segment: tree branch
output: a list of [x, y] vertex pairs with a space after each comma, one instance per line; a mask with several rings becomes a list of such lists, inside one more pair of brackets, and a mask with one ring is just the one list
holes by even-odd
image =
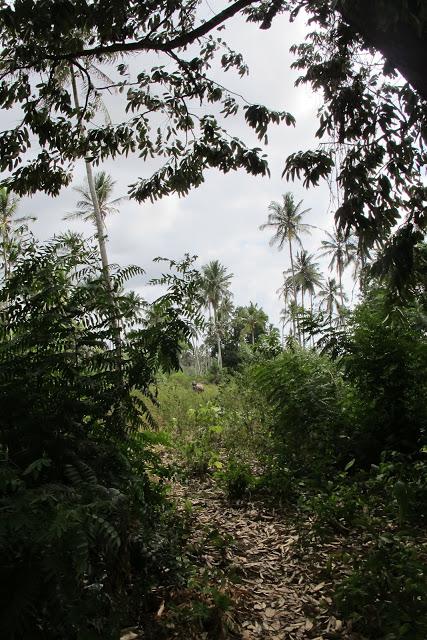
[[93, 56], [97, 56], [119, 52], [120, 53], [148, 50], [167, 52], [187, 46], [203, 36], [248, 6], [260, 0], [237, 0], [234, 3], [210, 19], [191, 31], [178, 36], [169, 41], [165, 41], [148, 38], [144, 38], [136, 42], [120, 43], [104, 46], [100, 46], [62, 54], [48, 55], [46, 58], [56, 60], [74, 60], [78, 58]]

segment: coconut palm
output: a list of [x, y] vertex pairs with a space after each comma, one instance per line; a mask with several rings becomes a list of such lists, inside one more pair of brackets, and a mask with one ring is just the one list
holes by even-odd
[[351, 239], [345, 237], [337, 228], [333, 234], [326, 232], [327, 240], [322, 240], [319, 255], [320, 257], [327, 256], [332, 258], [328, 266], [329, 270], [336, 268], [341, 299], [341, 305], [344, 305], [344, 294], [342, 280], [343, 271], [351, 262], [355, 262], [357, 254], [357, 247]]
[[268, 318], [264, 311], [259, 307], [257, 303], [250, 302], [249, 306], [245, 307], [243, 313], [243, 318], [245, 323], [244, 330], [245, 333], [249, 333], [251, 336], [251, 342], [253, 346], [255, 343], [255, 333], [257, 329], [264, 330]]
[[346, 296], [342, 294], [342, 291], [334, 278], [329, 278], [322, 288], [319, 292], [320, 298], [320, 308], [324, 307], [329, 317], [330, 326], [332, 323], [332, 317], [335, 309], [337, 313], [342, 305], [340, 300], [346, 300]]
[[290, 312], [289, 305], [289, 301], [290, 297], [293, 292], [293, 285], [292, 276], [289, 276], [288, 270], [283, 272], [284, 281], [282, 285], [276, 292], [279, 296], [279, 298], [283, 298], [284, 303], [284, 307], [281, 311], [282, 334], [283, 334], [285, 325], [292, 319], [293, 332], [295, 335], [295, 320]]
[[292, 193], [288, 192], [283, 195], [283, 202], [272, 201], [269, 205], [269, 212], [267, 222], [259, 226], [260, 230], [269, 229], [273, 229], [274, 233], [269, 242], [270, 246], [277, 244], [279, 250], [282, 250], [286, 242], [288, 244], [293, 284], [294, 303], [297, 305], [297, 289], [296, 287], [292, 243], [295, 242], [301, 245], [301, 241], [300, 236], [304, 233], [310, 233], [311, 225], [305, 224], [302, 221], [303, 216], [311, 210], [309, 209], [301, 210], [302, 200], [296, 204]]
[[[107, 215], [119, 212], [117, 205], [127, 198], [125, 197], [117, 198], [110, 200], [115, 184], [111, 176], [104, 171], [100, 171], [94, 175], [94, 184], [100, 210], [104, 227]], [[77, 203], [77, 207], [75, 211], [68, 214], [63, 218], [67, 220], [74, 219], [81, 219], [86, 221], [90, 221], [96, 225], [95, 211], [93, 202], [90, 191], [87, 185], [83, 185], [72, 188], [82, 197]]]
[[234, 274], [227, 274], [227, 270], [217, 259], [210, 262], [202, 267], [202, 291], [206, 301], [205, 305], [209, 310], [213, 317], [214, 330], [217, 338], [217, 352], [218, 367], [222, 369], [222, 359], [221, 342], [218, 321], [218, 312], [221, 304], [225, 299], [230, 298], [230, 281]]
[[[107, 287], [113, 302], [113, 296], [112, 285], [109, 270], [109, 262], [106, 248], [104, 224], [103, 218], [96, 190], [95, 182], [93, 174], [91, 160], [86, 157], [85, 164], [89, 191], [93, 206], [93, 213], [95, 224], [97, 231], [97, 238], [99, 246], [104, 277]], [[69, 71], [75, 108], [80, 112], [80, 104], [75, 71], [73, 66], [70, 62]], [[83, 125], [81, 125], [82, 130], [83, 132]]]
[[26, 216], [18, 218], [15, 217], [19, 204], [19, 197], [6, 187], [0, 187], [0, 237], [3, 266], [3, 275], [5, 283], [9, 277], [14, 252], [16, 252], [17, 238], [27, 228], [26, 223], [31, 220], [35, 220], [35, 218], [30, 216]]
[[309, 254], [305, 249], [300, 252], [298, 252], [295, 264], [295, 281], [297, 289], [301, 291], [301, 305], [304, 310], [304, 305], [305, 293], [309, 293], [310, 297], [310, 310], [313, 311], [313, 297], [315, 292], [315, 288], [322, 286], [323, 278], [318, 266], [318, 263], [314, 262], [314, 254]]
[[[314, 255], [309, 253], [305, 250], [301, 250], [297, 255], [295, 263], [295, 284], [298, 291], [301, 291], [301, 306], [304, 313], [305, 305], [305, 294], [308, 293], [310, 298], [310, 312], [313, 313], [313, 299], [315, 292], [315, 288], [322, 285], [323, 278], [318, 267], [318, 263], [314, 262]], [[303, 330], [303, 340], [305, 343], [305, 334]]]

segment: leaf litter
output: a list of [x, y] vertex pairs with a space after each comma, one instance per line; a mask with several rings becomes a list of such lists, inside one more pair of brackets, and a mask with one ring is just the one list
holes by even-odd
[[294, 515], [283, 513], [259, 500], [230, 504], [222, 490], [212, 479], [198, 480], [191, 478], [187, 482], [174, 480], [171, 485], [171, 492], [181, 510], [191, 514], [191, 524], [186, 553], [196, 569], [192, 582], [185, 588], [178, 588], [168, 593], [159, 592], [159, 601], [155, 614], [156, 631], [139, 637], [167, 640], [214, 640], [218, 639], [265, 640], [363, 640], [362, 636], [352, 631], [351, 624], [335, 617], [332, 605], [333, 581], [324, 577], [324, 568], [329, 565], [331, 554], [342, 552], [345, 541], [339, 536], [332, 540], [313, 543], [310, 533], [310, 521], [303, 522]]

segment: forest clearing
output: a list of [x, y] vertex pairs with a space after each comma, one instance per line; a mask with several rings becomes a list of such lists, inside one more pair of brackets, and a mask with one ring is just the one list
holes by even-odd
[[6, 640], [421, 640], [427, 639], [427, 131], [427, 16], [425, 0], [161, 0], [13, 0], [0, 3], [0, 558], [0, 638]]

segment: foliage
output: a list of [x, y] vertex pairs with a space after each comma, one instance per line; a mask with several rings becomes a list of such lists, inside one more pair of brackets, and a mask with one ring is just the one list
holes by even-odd
[[[102, 218], [104, 223], [107, 216], [118, 212], [117, 205], [125, 199], [123, 198], [116, 198], [110, 201], [110, 197], [113, 191], [115, 183], [111, 176], [104, 171], [100, 171], [94, 175], [94, 185]], [[96, 225], [94, 206], [88, 185], [85, 185], [72, 188], [80, 195], [81, 199], [77, 203], [77, 209], [73, 212], [66, 215], [63, 219], [80, 219], [92, 221]]]
[[229, 499], [234, 500], [238, 500], [247, 497], [249, 490], [254, 484], [254, 479], [249, 465], [238, 460], [232, 458], [228, 460], [225, 470], [218, 471], [216, 475], [225, 488], [226, 493]]
[[[318, 149], [297, 151], [287, 158], [284, 173], [288, 179], [302, 178], [306, 186], [315, 185], [323, 178], [337, 177], [337, 188], [341, 195], [335, 216], [338, 229], [346, 237], [353, 233], [357, 235], [359, 252], [367, 254], [374, 247], [380, 248], [387, 256], [384, 265], [395, 274], [394, 284], [399, 288], [403, 287], [413, 268], [415, 245], [422, 239], [426, 226], [425, 208], [426, 193], [422, 178], [425, 167], [426, 121], [427, 115], [425, 98], [396, 75], [395, 66], [405, 75], [425, 53], [425, 37], [426, 21], [423, 3], [394, 1], [385, 4], [380, 0], [370, 4], [362, 0], [351, 3], [342, 0], [332, 4], [324, 0], [293, 0], [287, 5], [293, 16], [302, 8], [307, 9], [313, 29], [304, 43], [291, 48], [297, 57], [293, 66], [303, 73], [297, 83], [306, 83], [323, 94], [323, 105], [318, 114], [319, 127], [316, 134], [320, 141]], [[369, 47], [372, 42], [380, 50], [387, 41], [393, 46], [387, 49], [385, 61]], [[419, 52], [402, 64], [407, 52], [418, 41]], [[396, 32], [405, 39], [406, 46], [396, 46]]]
[[[270, 110], [262, 105], [241, 103], [240, 99], [208, 76], [213, 60], [218, 57], [223, 72], [232, 69], [243, 75], [248, 72], [242, 56], [228, 47], [221, 36], [210, 33], [250, 4], [252, 0], [237, 0], [205, 21], [199, 11], [199, 3], [191, 0], [142, 4], [136, 1], [109, 3], [107, 12], [103, 3], [68, 3], [65, 11], [62, 1], [52, 0], [47, 8], [41, 0], [25, 0], [1, 6], [0, 13], [2, 83], [0, 87], [0, 108], [14, 108], [23, 114], [19, 124], [0, 135], [1, 170], [12, 172], [7, 182], [17, 194], [33, 193], [39, 189], [53, 195], [70, 182], [75, 159], [84, 158], [97, 164], [105, 158], [137, 152], [143, 160], [158, 158], [158, 168], [153, 175], [130, 186], [130, 195], [139, 201], [154, 200], [174, 192], [183, 195], [203, 182], [206, 169], [213, 166], [224, 173], [241, 168], [254, 175], [267, 175], [268, 168], [265, 156], [259, 147], [249, 148], [239, 138], [229, 136], [212, 113], [212, 106], [228, 118], [243, 111], [245, 123], [264, 141], [269, 123], [295, 123], [288, 112]], [[113, 89], [123, 95], [123, 110], [127, 115], [123, 122], [99, 124], [94, 118], [100, 103], [100, 96]], [[73, 106], [70, 90], [62, 85], [64, 65], [86, 86], [82, 108]], [[115, 66], [113, 81], [99, 80], [94, 68], [107, 64]], [[126, 58], [139, 51], [138, 73], [133, 74]], [[159, 117], [168, 119], [164, 129], [158, 128]], [[36, 155], [28, 153], [35, 140], [38, 144]], [[151, 53], [155, 52], [160, 59], [153, 65]]]
[[8, 189], [5, 186], [0, 189], [0, 239], [2, 270], [2, 277], [3, 281], [7, 280], [12, 266], [22, 248], [26, 244], [28, 233], [28, 228], [27, 223], [35, 219], [28, 216], [16, 218], [16, 214], [19, 207], [19, 198]]
[[348, 460], [350, 435], [354, 429], [354, 422], [359, 409], [357, 399], [350, 385], [346, 383], [336, 365], [324, 356], [297, 348], [286, 351], [275, 359], [259, 366], [255, 374], [257, 382], [271, 404], [273, 413], [272, 432], [276, 447], [276, 456], [279, 467], [290, 468], [294, 474], [314, 480], [320, 481], [330, 475], [334, 467], [344, 465]]
[[177, 297], [185, 305], [182, 284], [173, 285], [173, 275], [164, 303], [169, 312], [168, 331], [140, 329], [137, 299], [121, 291], [121, 283], [139, 271], [134, 267], [115, 272], [116, 306], [125, 335], [118, 351], [110, 321], [112, 311], [94, 249], [86, 247], [80, 238], [68, 235], [41, 246], [33, 242], [17, 261], [5, 287], [0, 292], [0, 398], [3, 409], [0, 419], [0, 499], [3, 516], [0, 529], [2, 636], [9, 638], [118, 638], [120, 627], [130, 614], [133, 598], [138, 602], [174, 559], [165, 531], [171, 519], [160, 488], [150, 482], [146, 470], [156, 471], [157, 459], [150, 453], [144, 433], [136, 433], [144, 423], [153, 423], [146, 400], [156, 400], [153, 391], [157, 369], [178, 367], [179, 343], [174, 337], [185, 338], [190, 330], [174, 302]]
[[336, 603], [340, 612], [345, 616], [352, 619], [356, 629], [380, 640], [423, 640], [427, 631], [427, 571], [425, 562], [416, 552], [393, 536], [381, 535], [377, 540], [373, 540], [366, 548], [362, 557], [357, 560], [353, 571], [336, 590]]
[[186, 462], [186, 466], [191, 473], [202, 476], [206, 474], [211, 470], [221, 468], [222, 464], [219, 459], [219, 451], [221, 436], [223, 429], [221, 422], [221, 408], [208, 402], [207, 404], [195, 410], [190, 410], [189, 417], [194, 426], [190, 438], [183, 446], [183, 451]]
[[349, 319], [347, 332], [343, 342], [342, 362], [348, 379], [356, 385], [359, 394], [370, 408], [369, 432], [365, 436], [365, 459], [376, 462], [382, 449], [391, 449], [408, 453], [417, 452], [425, 442], [427, 425], [427, 392], [424, 373], [427, 366], [427, 345], [424, 331], [420, 331], [418, 306], [414, 304], [398, 307], [390, 305], [385, 294], [374, 286], [362, 304], [357, 307]]

